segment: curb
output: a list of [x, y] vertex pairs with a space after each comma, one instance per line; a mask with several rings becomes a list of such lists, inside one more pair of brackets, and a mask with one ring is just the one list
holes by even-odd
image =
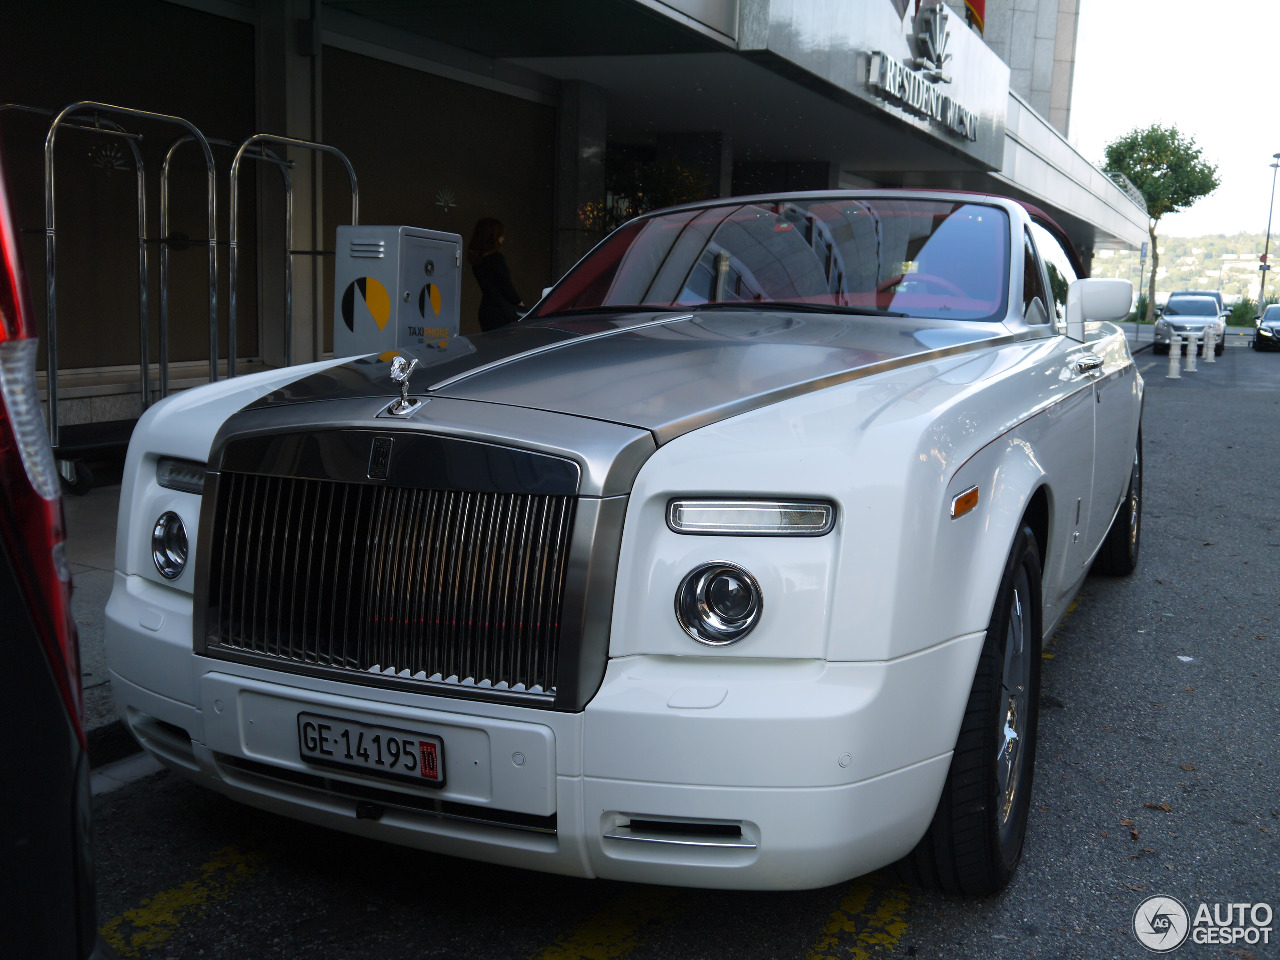
[[141, 752], [141, 748], [121, 720], [117, 719], [111, 722], [88, 731], [86, 735], [91, 771]]

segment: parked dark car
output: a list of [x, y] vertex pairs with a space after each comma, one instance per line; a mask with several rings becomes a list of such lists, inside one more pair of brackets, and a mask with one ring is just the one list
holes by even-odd
[[7, 734], [5, 784], [0, 805], [0, 953], [8, 959], [43, 960], [112, 956], [97, 934], [90, 834], [89, 764], [83, 725], [78, 640], [70, 608], [70, 576], [64, 550], [64, 525], [59, 476], [45, 430], [35, 372], [37, 345], [30, 304], [0, 171], [0, 252], [4, 270], [0, 283], [0, 610], [4, 613], [0, 641], [0, 726]]
[[1257, 351], [1280, 349], [1280, 304], [1268, 305], [1258, 321], [1252, 346]]

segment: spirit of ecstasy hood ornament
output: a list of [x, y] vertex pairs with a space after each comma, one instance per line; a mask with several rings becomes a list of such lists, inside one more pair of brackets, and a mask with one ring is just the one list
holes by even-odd
[[409, 400], [409, 383], [412, 372], [419, 362], [416, 358], [409, 362], [402, 356], [396, 356], [392, 362], [390, 376], [393, 382], [399, 385], [400, 393], [400, 399], [394, 402], [387, 408], [386, 413], [392, 416], [401, 417], [407, 416], [419, 407], [423, 401], [419, 399]]

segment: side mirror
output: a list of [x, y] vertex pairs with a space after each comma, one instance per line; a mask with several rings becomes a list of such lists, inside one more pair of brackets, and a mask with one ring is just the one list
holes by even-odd
[[1066, 307], [1067, 336], [1073, 340], [1084, 341], [1085, 321], [1102, 321], [1117, 322], [1125, 318], [1129, 313], [1133, 297], [1133, 287], [1131, 281], [1120, 279], [1090, 278], [1073, 281], [1068, 288]]
[[549, 286], [543, 288], [541, 294], [541, 298], [545, 298], [554, 287]]

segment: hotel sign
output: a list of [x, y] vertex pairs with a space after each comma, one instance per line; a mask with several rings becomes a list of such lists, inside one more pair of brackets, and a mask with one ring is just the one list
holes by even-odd
[[950, 13], [944, 3], [934, 3], [921, 8], [916, 20], [914, 42], [919, 55], [908, 65], [881, 51], [872, 52], [869, 59], [868, 85], [873, 91], [910, 112], [940, 126], [950, 133], [970, 141], [977, 141], [978, 118], [975, 112], [962, 106], [943, 90], [941, 84], [948, 84], [952, 81], [945, 68], [952, 55], [947, 51], [951, 35], [946, 23]]

